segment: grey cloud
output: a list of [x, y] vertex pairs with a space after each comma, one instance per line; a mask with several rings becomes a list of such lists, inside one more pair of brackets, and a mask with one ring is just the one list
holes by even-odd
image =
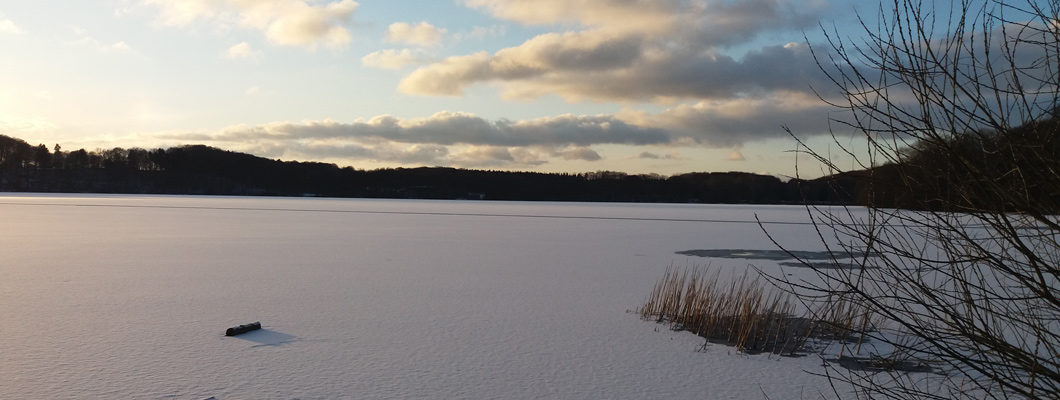
[[639, 154], [638, 158], [647, 159], [660, 159], [663, 157], [659, 155], [649, 152], [643, 152]]
[[743, 59], [737, 60], [728, 56], [675, 52], [641, 62], [631, 68], [608, 73], [579, 76], [572, 75], [550, 81], [540, 82], [537, 89], [533, 83], [526, 84], [530, 90], [554, 91], [560, 93], [571, 93], [595, 99], [631, 100], [665, 98], [715, 99], [731, 98], [752, 93], [764, 93], [781, 90], [796, 91], [809, 91], [811, 87], [825, 86], [825, 75], [821, 72], [808, 49], [802, 46], [770, 46], [746, 55]]
[[445, 146], [433, 145], [415, 145], [407, 147], [384, 145], [373, 147], [347, 143], [316, 143], [310, 144], [286, 143], [286, 154], [293, 155], [305, 155], [316, 158], [364, 159], [385, 162], [393, 162], [405, 164], [444, 164], [449, 154], [449, 150]]
[[549, 161], [544, 160], [539, 152], [530, 149], [517, 147], [513, 148], [495, 147], [490, 146], [488, 147], [476, 147], [455, 155], [450, 160], [451, 164], [462, 167], [473, 167], [477, 168], [488, 167], [511, 167], [516, 166], [531, 167], [545, 164]]
[[646, 159], [657, 160], [664, 159], [668, 160], [678, 158], [671, 154], [662, 155], [650, 152], [642, 152], [636, 157], [642, 159]]
[[724, 47], [748, 42], [762, 32], [782, 30], [796, 30], [814, 27], [820, 19], [820, 14], [826, 7], [827, 3], [810, 4], [803, 2], [768, 0], [743, 0], [739, 1], [711, 2], [709, 23], [695, 24], [695, 15], [686, 16], [685, 19], [693, 19], [686, 24], [696, 27], [689, 36], [701, 45], [718, 46]]
[[573, 100], [590, 99], [600, 101], [654, 100], [679, 98], [692, 99], [728, 98], [749, 93], [763, 93], [780, 90], [809, 91], [811, 87], [824, 87], [829, 83], [807, 47], [802, 45], [769, 46], [750, 52], [740, 59], [693, 49], [671, 49], [647, 48], [637, 40], [626, 38], [602, 39], [593, 46], [572, 50], [560, 41], [538, 43], [532, 48], [503, 50], [492, 56], [482, 53], [470, 56], [454, 57], [439, 63], [419, 68], [404, 79], [398, 88], [408, 93], [434, 95], [458, 95], [468, 86], [480, 82], [497, 81], [510, 97], [536, 97], [548, 94], [555, 94]]
[[[749, 142], [788, 137], [788, 133], [782, 128], [787, 127], [800, 136], [809, 136], [827, 133], [829, 106], [819, 102], [805, 104], [800, 107], [788, 107], [771, 104], [767, 101], [748, 102], [744, 112], [734, 114], [727, 110], [709, 107], [691, 106], [680, 106], [649, 117], [645, 122], [668, 129], [675, 137], [688, 138], [697, 143], [711, 147], [722, 148], [738, 146]], [[740, 107], [739, 102], [727, 107]]]
[[[289, 157], [316, 159], [361, 159], [408, 164], [453, 165], [466, 167], [533, 166], [547, 163], [550, 159], [596, 161], [603, 158], [592, 145], [636, 145], [735, 148], [745, 143], [786, 136], [782, 124], [805, 136], [827, 132], [826, 106], [809, 96], [792, 92], [774, 97], [705, 102], [678, 106], [656, 113], [627, 110], [614, 115], [567, 115], [518, 121], [503, 120], [489, 121], [471, 114], [444, 112], [423, 119], [403, 119], [385, 116], [349, 123], [321, 121], [229, 127], [211, 135], [199, 132], [182, 135], [166, 134], [158, 136], [170, 140], [180, 140], [224, 142], [226, 147]], [[640, 159], [669, 159], [673, 156], [642, 152]]]
[[756, 91], [787, 90], [808, 90], [809, 86], [826, 82], [805, 46], [772, 46], [753, 51], [738, 59], [718, 53], [718, 49], [749, 42], [762, 32], [804, 28], [816, 21], [821, 5], [776, 0], [726, 1], [686, 1], [587, 0], [574, 5], [558, 0], [533, 1], [515, 0], [467, 0], [469, 5], [486, 9], [499, 17], [530, 23], [559, 23], [575, 21], [587, 29], [579, 31], [539, 35], [517, 46], [500, 50], [493, 54], [483, 53], [454, 57], [414, 70], [399, 85], [399, 90], [410, 94], [456, 96], [475, 83], [498, 82], [506, 95], [512, 97], [536, 97], [548, 94], [556, 94], [569, 100], [624, 101], [725, 98]]
[[[587, 146], [597, 144], [654, 144], [667, 143], [672, 139], [665, 130], [636, 126], [620, 120], [613, 116], [580, 116], [568, 115], [515, 122], [506, 120], [491, 122], [470, 114], [442, 112], [428, 118], [416, 120], [401, 120], [388, 116], [378, 117], [368, 121], [349, 123], [340, 123], [329, 121], [298, 123], [277, 123], [258, 126], [239, 126], [226, 129], [211, 139], [222, 141], [241, 141], [265, 138], [281, 140], [326, 139], [350, 139], [377, 140], [410, 144], [516, 146]], [[184, 138], [202, 140], [201, 134], [193, 134]]]
[[602, 158], [597, 152], [589, 148], [582, 147], [555, 152], [554, 154], [566, 160], [572, 160], [595, 161], [601, 160]]
[[640, 58], [643, 51], [644, 39], [634, 35], [614, 36], [600, 32], [591, 31], [587, 32], [548, 33], [531, 39], [520, 46], [501, 50], [490, 59], [490, 69], [498, 78], [505, 79], [521, 78], [560, 70], [585, 71], [614, 69], [630, 66]]

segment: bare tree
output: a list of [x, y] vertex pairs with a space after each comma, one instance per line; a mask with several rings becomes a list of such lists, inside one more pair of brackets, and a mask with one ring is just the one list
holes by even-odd
[[[823, 240], [837, 260], [854, 257], [859, 268], [820, 268], [820, 264], [803, 263], [814, 270], [817, 278], [797, 281], [775, 276], [779, 284], [811, 303], [850, 301], [873, 313], [877, 322], [864, 328], [869, 343], [881, 352], [877, 356], [826, 369], [832, 381], [849, 383], [861, 398], [1060, 398], [1060, 217], [1060, 118], [1058, 104], [1060, 81], [1060, 0], [1024, 1], [961, 0], [944, 5], [929, 1], [893, 0], [872, 21], [862, 17], [865, 39], [852, 39], [827, 30], [829, 48], [814, 48], [819, 64], [835, 86], [817, 89], [820, 97], [846, 112], [832, 122], [835, 144], [856, 162], [853, 175], [821, 152], [803, 150], [833, 170], [861, 181], [858, 198], [867, 207], [807, 207]], [[934, 366], [935, 373], [912, 373], [894, 367], [903, 362]], [[852, 131], [864, 138], [865, 148], [851, 148], [842, 135]]]

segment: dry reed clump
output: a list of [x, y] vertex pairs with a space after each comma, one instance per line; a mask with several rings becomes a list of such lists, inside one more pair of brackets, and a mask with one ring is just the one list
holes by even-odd
[[798, 312], [802, 307], [787, 293], [768, 289], [757, 276], [752, 277], [747, 273], [727, 284], [719, 282], [720, 271], [701, 267], [679, 268], [671, 265], [656, 284], [647, 300], [638, 311], [644, 319], [670, 324], [671, 329], [692, 332], [712, 342], [731, 345], [744, 352], [751, 353], [768, 352], [790, 356], [802, 349], [809, 337], [849, 341], [856, 331], [864, 332], [869, 326], [870, 315], [861, 307], [847, 301], [840, 300], [827, 302], [813, 319], [808, 311]]

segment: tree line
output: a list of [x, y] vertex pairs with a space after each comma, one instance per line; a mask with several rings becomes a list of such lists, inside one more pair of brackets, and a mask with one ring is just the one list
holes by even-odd
[[123, 148], [65, 151], [59, 146], [31, 145], [21, 139], [0, 135], [0, 191], [43, 192], [96, 192], [103, 193], [248, 195], [453, 199], [560, 201], [738, 203], [767, 204], [800, 203], [805, 200], [822, 203], [843, 203], [851, 201], [826, 188], [826, 181], [782, 180], [773, 176], [739, 172], [692, 173], [669, 176], [602, 171], [574, 174], [501, 171], [430, 167], [365, 170], [318, 162], [281, 161], [200, 145], [190, 145], [161, 149]]
[[[916, 142], [904, 149], [901, 160], [861, 170], [847, 171], [815, 179], [782, 179], [772, 176], [741, 172], [698, 172], [669, 176], [603, 171], [574, 174], [500, 171], [429, 167], [365, 170], [318, 162], [281, 161], [202, 145], [188, 145], [161, 149], [123, 148], [65, 151], [59, 146], [31, 145], [21, 139], [0, 135], [0, 191], [27, 192], [305, 196], [391, 198], [625, 202], [872, 205], [878, 207], [949, 211], [1020, 210], [1033, 203], [1040, 208], [1060, 211], [1060, 192], [1020, 178], [1019, 171], [1054, 171], [1060, 150], [1048, 136], [1057, 135], [1060, 119], [1054, 117], [1009, 130], [1003, 135], [987, 131]], [[1020, 204], [999, 204], [989, 195], [976, 193], [988, 189], [1009, 188], [1023, 195]], [[1012, 156], [1026, 148], [1036, 149], [1025, 157]]]

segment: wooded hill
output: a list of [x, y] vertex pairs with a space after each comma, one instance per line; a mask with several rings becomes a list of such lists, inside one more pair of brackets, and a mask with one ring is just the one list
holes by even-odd
[[[792, 179], [784, 182], [776, 177], [740, 172], [689, 173], [667, 177], [604, 171], [576, 174], [495, 171], [431, 167], [363, 170], [316, 162], [281, 161], [199, 145], [147, 150], [138, 148], [64, 152], [57, 144], [52, 151], [44, 145], [33, 146], [20, 139], [0, 135], [0, 191], [27, 192], [307, 196], [386, 198], [631, 202], [784, 204], [855, 204], [899, 208], [934, 209], [940, 204], [959, 204], [963, 211], [990, 210], [1060, 209], [1060, 147], [1057, 143], [1059, 121], [1054, 118], [1010, 131], [1003, 137], [986, 133], [959, 136], [941, 143], [919, 143], [902, 153], [902, 159], [878, 167], [810, 180]], [[1025, 193], [1010, 204], [984, 204], [977, 196], [977, 189], [998, 186]]]
[[[318, 196], [339, 197], [449, 199], [650, 202], [752, 203], [765, 204], [801, 202], [800, 181], [784, 182], [776, 177], [738, 172], [685, 174], [668, 177], [656, 175], [634, 175], [609, 171], [571, 174], [495, 171], [432, 167], [363, 170], [316, 162], [280, 161], [199, 145], [147, 150], [138, 148], [124, 149], [62, 151], [58, 145], [52, 151], [44, 145], [33, 146], [20, 139], [0, 135], [0, 191], [29, 192], [230, 195]], [[832, 202], [838, 199], [816, 196], [813, 201]]]

